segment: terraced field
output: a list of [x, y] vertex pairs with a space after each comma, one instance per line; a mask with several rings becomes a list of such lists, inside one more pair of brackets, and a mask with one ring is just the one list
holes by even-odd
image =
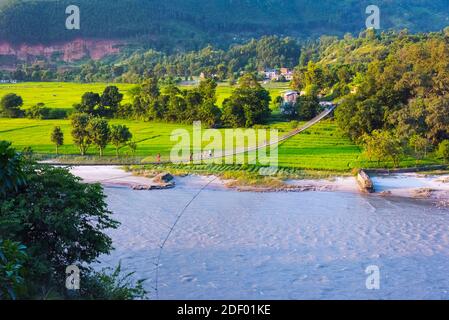
[[308, 169], [332, 170], [341, 171], [350, 170], [360, 165], [359, 160], [362, 151], [348, 139], [340, 134], [335, 123], [328, 120], [324, 120], [306, 131], [282, 143], [279, 148], [279, 165], [282, 167], [288, 167]]

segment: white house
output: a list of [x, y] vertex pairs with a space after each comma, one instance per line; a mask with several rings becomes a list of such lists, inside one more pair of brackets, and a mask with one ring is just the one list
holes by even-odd
[[264, 71], [265, 79], [270, 80], [278, 80], [280, 75], [280, 73], [275, 69], [267, 69]]
[[289, 91], [284, 92], [283, 98], [285, 103], [295, 104], [296, 103], [299, 96], [299, 94], [298, 92], [293, 90], [289, 90]]

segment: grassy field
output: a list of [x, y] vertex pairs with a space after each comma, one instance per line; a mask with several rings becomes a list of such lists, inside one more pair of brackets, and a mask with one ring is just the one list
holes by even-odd
[[[281, 144], [278, 149], [279, 159], [279, 167], [290, 168], [347, 172], [354, 168], [371, 168], [391, 166], [390, 164], [371, 162], [363, 158], [361, 149], [341, 134], [333, 121], [325, 120], [301, 134]], [[67, 155], [78, 155], [78, 149], [72, 144], [70, 122], [66, 120], [0, 119], [0, 140], [12, 141], [15, 147], [20, 150], [26, 147], [32, 147], [36, 153], [52, 154], [56, 151], [50, 140], [50, 134], [55, 125], [62, 127], [65, 137], [65, 145], [60, 148], [60, 153]], [[9, 92], [13, 92], [23, 96], [27, 108], [38, 102], [45, 102], [49, 107], [70, 109], [73, 104], [79, 101], [81, 95], [86, 91], [101, 92], [107, 84], [39, 83], [22, 83], [13, 85], [0, 85], [0, 97]], [[133, 139], [138, 145], [136, 156], [151, 161], [160, 152], [163, 161], [169, 159], [170, 151], [176, 142], [169, 140], [173, 131], [179, 129], [185, 129], [191, 133], [192, 126], [176, 124], [121, 120], [110, 120], [111, 124], [124, 124], [128, 126], [133, 134]], [[220, 103], [232, 94], [232, 87], [226, 84], [220, 84], [218, 90], [218, 102]], [[281, 135], [293, 130], [292, 123], [274, 122], [269, 126], [280, 130]], [[270, 84], [266, 86], [273, 98], [287, 88], [286, 84]], [[126, 92], [135, 85], [129, 84], [117, 84], [121, 91], [125, 93], [125, 103], [130, 100]], [[417, 165], [416, 160], [412, 158], [405, 158], [400, 167], [407, 167]], [[110, 146], [105, 150], [105, 155], [111, 157], [115, 154], [114, 148]], [[429, 158], [418, 164], [435, 164], [439, 162]], [[94, 155], [98, 152], [95, 147], [90, 147], [89, 155]], [[123, 156], [131, 153], [127, 147], [120, 151]], [[206, 141], [203, 146], [207, 145]]]
[[[340, 134], [334, 122], [326, 120], [281, 144], [278, 149], [280, 167], [289, 168], [317, 170], [325, 170], [347, 172], [354, 168], [374, 168], [391, 167], [392, 163], [383, 163], [371, 162], [363, 158], [361, 150], [349, 140]], [[79, 155], [79, 150], [73, 145], [70, 133], [71, 129], [69, 120], [40, 120], [18, 119], [0, 119], [0, 140], [12, 141], [14, 146], [19, 150], [30, 146], [36, 153], [49, 154], [55, 154], [55, 149], [50, 140], [50, 134], [55, 125], [61, 126], [65, 136], [65, 145], [60, 148], [60, 153], [67, 155]], [[138, 144], [136, 156], [151, 162], [156, 161], [156, 155], [160, 152], [162, 160], [168, 160], [172, 148], [176, 142], [169, 140], [174, 130], [184, 129], [191, 133], [193, 128], [187, 125], [121, 120], [110, 120], [111, 124], [124, 124], [128, 126], [133, 134], [133, 138]], [[439, 164], [440, 162], [432, 158], [426, 159], [417, 163], [415, 159], [408, 157], [401, 162], [401, 167], [409, 167], [417, 165], [424, 165]], [[291, 130], [291, 124], [285, 123], [274, 123], [271, 127], [279, 129], [281, 135]], [[115, 156], [115, 149], [110, 145], [105, 151], [105, 155], [110, 158]], [[88, 151], [89, 155], [94, 156], [98, 154], [98, 150], [93, 146]], [[119, 152], [123, 155], [131, 155], [129, 148], [124, 148]], [[208, 144], [204, 141], [203, 146]]]
[[[336, 127], [332, 122], [324, 122], [282, 144], [278, 149], [280, 166], [285, 167], [312, 169], [345, 171], [357, 166], [357, 161], [360, 155], [359, 149], [348, 140], [340, 136]], [[78, 155], [78, 149], [73, 144], [70, 133], [70, 122], [66, 120], [45, 120], [13, 119], [0, 119], [0, 140], [12, 141], [14, 146], [20, 150], [30, 145], [36, 153], [52, 154], [56, 151], [50, 140], [50, 133], [56, 124], [62, 128], [65, 138], [65, 145], [60, 148], [60, 154]], [[128, 126], [133, 134], [133, 138], [138, 144], [136, 156], [148, 158], [148, 160], [154, 159], [159, 152], [163, 160], [169, 158], [171, 149], [176, 142], [169, 139], [174, 130], [185, 129], [189, 132], [193, 131], [191, 126], [175, 124], [120, 120], [111, 120], [111, 124], [124, 124]], [[280, 135], [291, 129], [288, 124], [279, 123], [272, 126], [281, 130]], [[105, 156], [113, 156], [116, 152], [110, 145], [105, 152]], [[95, 147], [91, 147], [88, 154], [95, 155], [97, 151]], [[120, 154], [125, 154], [131, 152], [125, 147]]]
[[[60, 154], [78, 154], [78, 149], [73, 144], [70, 132], [71, 132], [70, 120], [40, 120], [18, 119], [0, 119], [0, 140], [5, 140], [12, 141], [15, 147], [20, 150], [30, 145], [36, 153], [54, 153], [55, 149], [50, 139], [50, 134], [55, 125], [60, 126], [64, 133], [65, 140], [64, 145], [60, 149]], [[133, 135], [133, 139], [138, 143], [138, 149], [136, 155], [145, 157], [150, 156], [154, 156], [159, 153], [167, 158], [174, 143], [170, 141], [170, 136], [173, 130], [184, 129], [191, 130], [191, 126], [185, 126], [177, 124], [159, 123], [147, 123], [139, 121], [115, 120], [111, 120], [110, 124], [124, 124], [129, 127]], [[111, 156], [115, 154], [113, 147], [109, 146], [104, 154]], [[94, 154], [98, 151], [92, 146], [88, 154]], [[122, 153], [127, 151], [125, 149]]]
[[[9, 84], [0, 84], [0, 97], [1, 97], [9, 93], [14, 93], [20, 95], [24, 101], [24, 109], [29, 108], [41, 102], [45, 103], [48, 108], [72, 109], [73, 104], [79, 103], [83, 94], [89, 91], [101, 93], [108, 84], [104, 83], [86, 84], [51, 82], [46, 83], [36, 82], [25, 82], [27, 83]], [[115, 84], [124, 94], [124, 102], [129, 102], [129, 96], [125, 93], [135, 85], [129, 84]]]
[[[50, 108], [71, 109], [74, 103], [79, 103], [83, 94], [90, 91], [100, 93], [110, 84], [104, 83], [85, 84], [75, 83], [47, 82], [25, 82], [27, 83], [9, 84], [0, 84], [0, 98], [9, 93], [15, 93], [21, 96], [24, 101], [24, 109], [30, 108], [38, 103], [43, 102]], [[217, 97], [218, 103], [221, 107], [222, 102], [231, 95], [234, 88], [224, 83], [220, 83], [217, 90]], [[281, 93], [281, 91], [288, 89], [288, 84], [282, 83], [267, 84], [266, 87], [270, 92], [273, 99]], [[124, 103], [131, 102], [131, 97], [127, 94], [128, 90], [135, 86], [134, 84], [111, 84], [118, 87], [124, 95]], [[187, 89], [193, 88], [193, 86], [180, 86]]]
[[348, 139], [340, 134], [336, 125], [333, 121], [325, 120], [302, 133], [284, 142], [279, 148], [279, 165], [282, 167], [297, 167], [305, 169], [333, 170], [340, 171], [350, 170], [360, 165], [361, 150]]

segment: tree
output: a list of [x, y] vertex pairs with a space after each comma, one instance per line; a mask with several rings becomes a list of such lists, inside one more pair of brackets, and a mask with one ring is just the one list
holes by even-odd
[[4, 141], [0, 141], [0, 199], [7, 196], [9, 193], [18, 191], [20, 187], [22, 187], [26, 184], [25, 175], [22, 169], [22, 158], [16, 153], [15, 149], [11, 147], [11, 143]]
[[211, 103], [215, 104], [217, 100], [216, 96], [216, 92], [217, 84], [215, 80], [211, 79], [205, 79], [200, 82], [198, 89], [202, 97], [203, 101], [207, 101]]
[[16, 293], [23, 284], [24, 280], [23, 276], [24, 264], [27, 258], [26, 247], [20, 243], [7, 240], [0, 239], [0, 300], [17, 300], [17, 295]]
[[382, 129], [384, 122], [384, 111], [379, 101], [374, 98], [361, 101], [359, 97], [355, 96], [350, 96], [340, 104], [336, 110], [335, 115], [337, 123], [343, 132], [349, 135], [350, 139], [357, 141], [365, 134], [370, 134], [375, 130]]
[[281, 108], [281, 112], [283, 116], [289, 120], [294, 120], [298, 119], [298, 104], [292, 103], [287, 103], [289, 102], [282, 104]]
[[31, 108], [25, 111], [26, 118], [27, 117], [31, 119], [38, 119], [40, 120], [45, 119], [49, 119], [50, 115], [50, 109], [46, 107], [44, 103], [38, 103]]
[[199, 120], [203, 123], [209, 127], [214, 127], [218, 125], [219, 125], [222, 114], [222, 111], [211, 101], [213, 100], [208, 100], [210, 101], [203, 102], [199, 108], [198, 113], [198, 120]]
[[92, 142], [91, 137], [89, 130], [89, 124], [91, 120], [91, 116], [87, 114], [79, 113], [71, 116], [72, 131], [72, 135], [74, 144], [78, 147], [82, 156], [86, 154], [88, 149]]
[[76, 105], [75, 106], [76, 111], [80, 113], [86, 113], [90, 115], [97, 115], [99, 111], [97, 110], [100, 105], [101, 99], [100, 95], [97, 93], [89, 92], [85, 92], [87, 93], [84, 93], [81, 99], [81, 103]]
[[179, 121], [180, 122], [184, 120], [185, 112], [187, 108], [187, 104], [184, 98], [184, 97], [171, 93], [170, 92], [169, 96], [166, 113], [165, 114], [165, 120], [175, 122], [175, 121]]
[[156, 77], [149, 77], [144, 80], [141, 86], [141, 88], [139, 94], [142, 95], [146, 97], [148, 101], [157, 99], [160, 96], [159, 81]]
[[101, 114], [98, 115], [102, 116], [106, 116], [111, 117], [115, 115], [123, 98], [123, 94], [120, 93], [119, 89], [115, 86], [107, 86], [100, 98], [102, 110]]
[[409, 143], [410, 147], [413, 149], [413, 155], [417, 158], [417, 162], [420, 160], [424, 159], [427, 155], [428, 150], [431, 145], [431, 142], [426, 138], [418, 135], [414, 135], [410, 138]]
[[134, 156], [137, 150], [138, 146], [137, 142], [133, 141], [129, 141], [127, 145], [131, 151], [132, 155]]
[[445, 140], [441, 142], [438, 147], [437, 155], [445, 161], [446, 163], [449, 162], [449, 140]]
[[231, 99], [225, 99], [223, 103], [223, 109], [221, 121], [226, 126], [234, 128], [243, 127], [245, 126], [245, 115], [243, 107], [240, 105], [235, 104]]
[[53, 130], [51, 136], [51, 141], [55, 144], [56, 148], [56, 153], [58, 156], [59, 152], [59, 147], [63, 145], [64, 143], [64, 135], [60, 127], [59, 126], [55, 126]]
[[271, 111], [269, 107], [271, 99], [269, 92], [259, 84], [256, 77], [252, 74], [246, 74], [239, 80], [239, 86], [232, 94], [230, 98], [226, 99], [223, 103], [223, 123], [232, 126], [241, 126], [250, 127], [256, 124], [262, 124], [266, 122], [271, 115]]
[[23, 104], [23, 99], [19, 96], [13, 93], [9, 93], [4, 96], [0, 101], [0, 114], [1, 114], [6, 117], [13, 118], [18, 118], [23, 116], [23, 112], [20, 108]]
[[[27, 184], [0, 201], [0, 286], [0, 299], [46, 299], [50, 296], [57, 299], [68, 298], [65, 287], [67, 266], [76, 265], [80, 267], [83, 284], [77, 298], [86, 299], [122, 299], [145, 298], [145, 293], [140, 280], [136, 286], [128, 279], [129, 275], [121, 276], [119, 267], [111, 274], [104, 272], [95, 272], [89, 265], [103, 254], [109, 254], [112, 249], [112, 242], [110, 237], [103, 232], [108, 229], [116, 229], [120, 223], [113, 220], [108, 210], [102, 188], [99, 184], [88, 184], [80, 183], [80, 179], [72, 175], [67, 168], [55, 167], [20, 159], [19, 171], [23, 171]], [[7, 163], [22, 157], [14, 152], [5, 157]]]
[[124, 125], [112, 125], [110, 135], [110, 139], [111, 143], [115, 146], [116, 150], [116, 155], [118, 158], [119, 154], [119, 149], [132, 139], [132, 135], [128, 128]]
[[[449, 139], [449, 105], [448, 98], [449, 100], [449, 95], [445, 96], [438, 96], [433, 98], [428, 101], [428, 105], [427, 110], [428, 112], [426, 120], [429, 129], [427, 133], [428, 138], [436, 145], [444, 140]], [[449, 76], [448, 79], [449, 82]]]
[[[30, 257], [25, 265], [27, 290], [23, 292], [24, 298], [33, 298], [54, 288], [62, 295], [64, 291], [58, 288], [65, 288], [65, 270], [67, 266], [76, 264], [81, 267], [96, 260], [100, 254], [108, 254], [112, 248], [112, 241], [102, 230], [118, 227], [118, 223], [111, 219], [102, 190], [101, 185], [83, 184], [66, 169], [34, 164], [26, 168], [27, 184], [24, 190], [6, 199], [0, 203], [0, 233], [9, 240], [25, 244]], [[84, 272], [89, 274], [89, 269], [84, 268]]]
[[87, 129], [89, 133], [92, 143], [98, 147], [101, 158], [103, 156], [103, 152], [110, 140], [110, 128], [108, 123], [105, 119], [97, 118], [93, 118], [89, 123], [89, 125]]
[[383, 162], [388, 160], [392, 161], [394, 166], [397, 167], [399, 166], [401, 158], [404, 153], [400, 140], [394, 136], [391, 132], [387, 131], [374, 130], [371, 135], [365, 134], [362, 139], [364, 144], [364, 153], [366, 157], [370, 160], [376, 159], [379, 166]]
[[298, 116], [299, 120], [306, 121], [308, 121], [314, 118], [318, 115], [320, 107], [319, 101], [317, 97], [311, 96], [306, 96], [304, 97], [300, 97], [296, 105], [296, 109], [298, 110]]

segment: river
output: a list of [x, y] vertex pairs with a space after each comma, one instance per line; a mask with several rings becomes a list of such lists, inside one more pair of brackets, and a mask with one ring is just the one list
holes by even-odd
[[[116, 266], [120, 260], [125, 271], [136, 271], [135, 279], [147, 279], [145, 285], [152, 299], [449, 299], [449, 213], [447, 209], [437, 208], [433, 201], [359, 194], [352, 192], [255, 193], [231, 191], [214, 185], [202, 191], [174, 225], [182, 210], [199, 191], [208, 178], [188, 178], [172, 190], [149, 191], [134, 191], [125, 187], [106, 187], [107, 201], [115, 219], [121, 222], [119, 229], [108, 232], [113, 240], [115, 249], [110, 256], [101, 256], [101, 266]], [[380, 272], [380, 289], [368, 290], [366, 286], [367, 275], [365, 271], [368, 266], [377, 266]], [[160, 251], [161, 246], [173, 226], [173, 230]], [[382, 185], [382, 179], [376, 179], [376, 184]], [[391, 185], [391, 179], [385, 178], [386, 183]]]

